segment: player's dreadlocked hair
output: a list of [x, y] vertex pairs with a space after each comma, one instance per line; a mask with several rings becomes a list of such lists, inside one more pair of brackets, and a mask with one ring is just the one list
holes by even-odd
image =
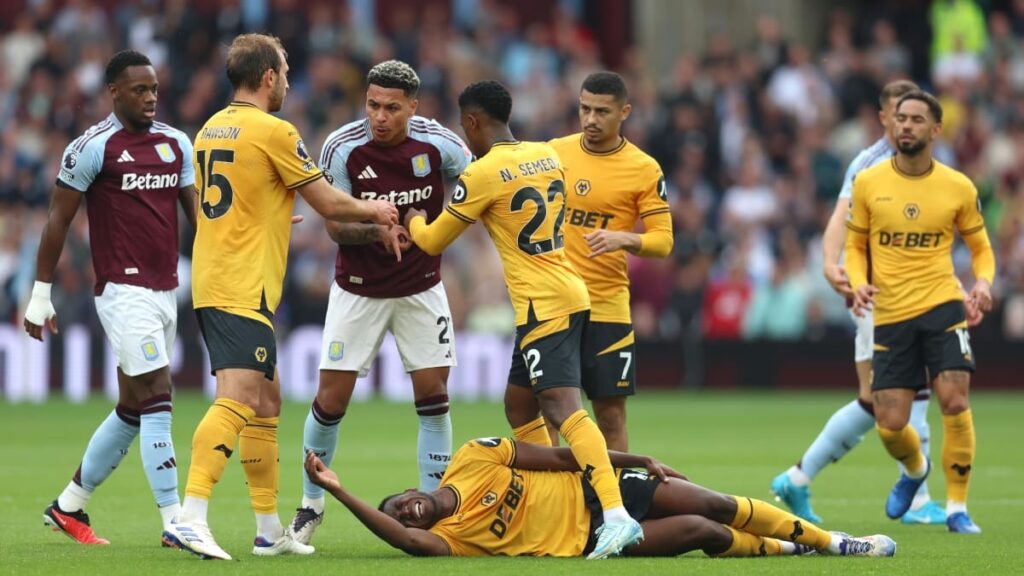
[[461, 109], [472, 108], [478, 108], [492, 118], [503, 123], [508, 123], [512, 107], [512, 98], [508, 90], [501, 83], [491, 80], [486, 80], [471, 84], [465, 88], [459, 96], [458, 103]]
[[108, 62], [105, 71], [105, 80], [106, 84], [113, 84], [125, 69], [131, 66], [152, 66], [151, 62], [147, 56], [134, 50], [125, 50], [115, 53]]
[[611, 95], [617, 103], [624, 104], [628, 97], [628, 92], [625, 84], [622, 78], [619, 74], [612, 72], [605, 71], [590, 74], [584, 80], [582, 84], [582, 90], [598, 95]]
[[387, 60], [372, 67], [367, 76], [367, 84], [372, 84], [384, 88], [394, 88], [401, 89], [406, 97], [413, 98], [417, 95], [420, 83], [419, 77], [410, 65], [398, 60]]

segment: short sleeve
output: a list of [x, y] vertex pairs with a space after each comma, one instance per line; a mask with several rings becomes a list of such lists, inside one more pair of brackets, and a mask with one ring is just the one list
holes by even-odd
[[297, 129], [288, 122], [282, 121], [273, 130], [267, 140], [266, 152], [271, 163], [286, 188], [291, 190], [323, 177], [323, 173], [317, 166], [308, 153]]
[[86, 192], [101, 171], [106, 139], [97, 139], [90, 140], [80, 151], [76, 145], [80, 140], [74, 141], [64, 150], [57, 178], [57, 184], [82, 192]]
[[193, 155], [193, 145], [186, 135], [182, 133], [177, 133], [175, 137], [179, 145], [183, 158], [182, 166], [179, 181], [179, 187], [183, 188], [195, 184], [195, 167], [192, 161]]
[[985, 225], [981, 210], [981, 205], [977, 190], [973, 184], [968, 182], [964, 200], [958, 210], [956, 220], [956, 224], [961, 236], [967, 236], [978, 232], [985, 229]]
[[662, 170], [656, 164], [648, 171], [649, 175], [646, 181], [645, 185], [640, 194], [637, 205], [640, 217], [644, 218], [655, 214], [666, 213], [670, 210], [667, 198], [667, 192], [665, 179]]
[[335, 187], [350, 194], [352, 189], [351, 179], [347, 169], [347, 164], [346, 157], [351, 148], [343, 145], [337, 146], [330, 146], [331, 138], [329, 137], [324, 144], [319, 161], [319, 165], [328, 181]]
[[471, 224], [480, 218], [487, 210], [493, 202], [493, 193], [488, 189], [486, 178], [471, 171], [472, 165], [462, 174], [453, 192], [446, 210], [461, 220]]

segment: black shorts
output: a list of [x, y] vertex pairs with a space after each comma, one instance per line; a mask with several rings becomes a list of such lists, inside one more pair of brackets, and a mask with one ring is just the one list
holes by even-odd
[[[534, 393], [550, 388], [563, 387], [581, 387], [581, 357], [583, 337], [589, 319], [589, 310], [562, 317], [544, 321], [530, 321], [516, 328], [516, 339], [508, 381], [510, 384], [533, 389]], [[563, 329], [530, 342], [522, 349], [521, 344], [524, 337], [549, 322], [556, 323], [566, 322], [567, 326]]]
[[968, 334], [963, 303], [959, 301], [952, 301], [940, 305], [916, 317], [900, 322], [878, 326], [874, 330], [873, 380], [872, 391], [901, 388], [918, 390], [926, 386], [927, 382], [944, 370], [960, 370], [974, 372], [975, 365]]
[[[644, 471], [629, 469], [618, 470], [619, 478], [619, 485], [624, 507], [632, 518], [640, 522], [647, 516], [657, 487], [662, 482], [655, 476], [650, 476]], [[588, 481], [581, 476], [585, 505], [590, 513], [590, 531], [583, 555], [589, 554], [596, 544], [596, 531], [603, 523], [603, 511], [598, 496]]]
[[211, 373], [215, 374], [217, 370], [229, 368], [244, 368], [262, 372], [268, 380], [273, 380], [276, 366], [276, 344], [273, 330], [265, 324], [250, 318], [233, 314], [214, 308], [197, 308], [196, 312], [200, 329], [209, 354], [211, 365]]
[[582, 363], [582, 387], [589, 399], [634, 395], [636, 391], [635, 345], [632, 325], [628, 323], [592, 322], [588, 324], [584, 337]]

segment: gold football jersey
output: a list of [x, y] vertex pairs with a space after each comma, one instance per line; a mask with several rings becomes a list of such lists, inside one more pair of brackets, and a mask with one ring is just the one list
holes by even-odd
[[558, 156], [548, 144], [534, 142], [502, 142], [494, 145], [486, 155], [469, 165], [463, 172], [445, 212], [466, 224], [481, 220], [493, 240], [503, 264], [505, 278], [515, 312], [515, 324], [520, 327], [531, 318], [542, 321], [589, 309], [590, 302], [584, 283], [565, 255], [563, 229], [565, 215], [565, 186]]
[[275, 117], [250, 104], [235, 102], [210, 118], [197, 134], [194, 147], [194, 161], [199, 199], [198, 222], [193, 254], [193, 304], [195, 308], [218, 307], [270, 324], [260, 310], [274, 312], [280, 301], [288, 253], [295, 188], [323, 177], [322, 173], [308, 153], [296, 128], [288, 122]]
[[[988, 241], [975, 187], [965, 175], [936, 161], [929, 172], [920, 176], [911, 176], [900, 172], [894, 158], [858, 173], [854, 183], [848, 222], [847, 266], [852, 285], [856, 287], [868, 281], [880, 290], [875, 297], [874, 318], [875, 325], [885, 325], [915, 317], [943, 303], [964, 298], [955, 278], [951, 254], [954, 240], [954, 226], [970, 244], [976, 234], [987, 245]], [[851, 259], [851, 253], [866, 241], [870, 255], [871, 277], [867, 278], [866, 263], [861, 264], [862, 258]]]
[[646, 231], [666, 234], [671, 238], [672, 228], [663, 173], [655, 160], [624, 138], [618, 148], [602, 154], [585, 150], [581, 133], [550, 141], [561, 160], [566, 182], [565, 246], [568, 258], [585, 282], [591, 298], [591, 321], [626, 323], [631, 322], [627, 251], [621, 250], [590, 258], [590, 249], [583, 236], [598, 229], [632, 233], [638, 219], [642, 219]]
[[467, 443], [457, 451], [445, 473], [440, 487], [450, 487], [459, 499], [454, 513], [431, 526], [430, 531], [445, 540], [454, 556], [506, 555], [511, 556], [579, 556], [583, 552], [589, 535], [590, 515], [585, 505], [580, 473], [519, 470], [515, 468], [515, 444], [508, 438], [481, 438]]

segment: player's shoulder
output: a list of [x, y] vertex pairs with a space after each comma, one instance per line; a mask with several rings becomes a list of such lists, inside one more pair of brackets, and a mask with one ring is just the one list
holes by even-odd
[[165, 123], [154, 121], [150, 128], [150, 133], [159, 134], [176, 140], [179, 142], [184, 143], [190, 146], [191, 142], [186, 133], [172, 126]]
[[897, 173], [891, 161], [885, 161], [866, 166], [856, 173], [855, 185], [861, 188], [864, 186], [878, 181], [878, 180]]
[[121, 127], [115, 116], [112, 114], [86, 129], [83, 133], [71, 142], [68, 146], [67, 153], [82, 154], [88, 151], [102, 150], [109, 138], [119, 131]]
[[881, 138], [871, 145], [863, 149], [855, 156], [850, 165], [854, 172], [858, 172], [872, 167], [882, 162], [893, 154], [893, 150], [886, 138]]
[[325, 139], [321, 151], [321, 159], [328, 160], [337, 155], [346, 156], [356, 147], [370, 142], [371, 136], [369, 122], [366, 118], [350, 122], [331, 132]]
[[659, 173], [661, 172], [661, 168], [657, 161], [638, 146], [625, 139], [625, 144], [622, 150], [622, 154], [627, 158], [630, 163], [635, 165], [640, 170]]
[[446, 127], [436, 120], [414, 115], [410, 119], [408, 125], [408, 130], [409, 136], [422, 141], [427, 141], [434, 144], [451, 144], [456, 146], [463, 147], [464, 143], [454, 132]]
[[966, 174], [935, 159], [935, 169], [936, 175], [958, 190], [968, 194], [973, 194], [976, 188], [972, 180]]
[[580, 140], [582, 136], [582, 133], [578, 132], [577, 133], [555, 138], [548, 141], [548, 144], [551, 146], [560, 154], [576, 150], [581, 148]]

